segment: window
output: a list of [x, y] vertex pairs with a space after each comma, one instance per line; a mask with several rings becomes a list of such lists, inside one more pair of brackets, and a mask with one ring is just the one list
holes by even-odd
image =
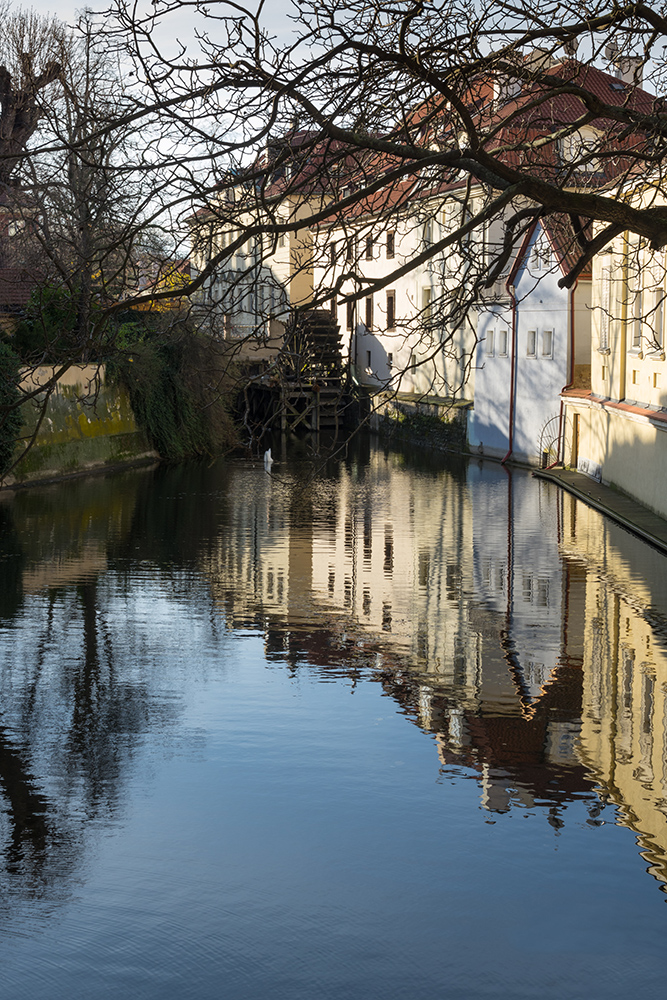
[[388, 291], [386, 294], [386, 320], [387, 330], [395, 330], [395, 291]]
[[505, 357], [507, 356], [508, 340], [508, 333], [507, 329], [502, 329], [498, 331], [498, 339], [497, 346], [498, 356]]
[[332, 241], [329, 246], [329, 255], [330, 265], [334, 267], [336, 260], [336, 243]]
[[535, 330], [532, 330], [527, 332], [527, 348], [526, 353], [528, 357], [536, 357], [536, 350], [537, 334]]
[[603, 268], [601, 273], [600, 304], [600, 331], [599, 350], [609, 352], [610, 314], [611, 290], [611, 268]]
[[422, 318], [424, 322], [429, 322], [431, 318], [432, 289], [430, 287], [422, 288]]
[[533, 270], [549, 270], [552, 265], [552, 248], [545, 234], [544, 236], [536, 240], [533, 246], [531, 258], [531, 266]]
[[353, 260], [354, 252], [354, 239], [351, 237], [347, 240], [346, 247], [345, 259], [349, 262]]
[[642, 336], [643, 308], [643, 291], [641, 288], [636, 291], [634, 299], [634, 319], [632, 327], [632, 336], [631, 345], [633, 350], [641, 350]]
[[547, 358], [552, 358], [553, 354], [553, 331], [549, 330], [544, 330], [542, 336], [542, 357]]
[[538, 578], [537, 585], [536, 601], [538, 608], [549, 608], [549, 581], [547, 580]]
[[371, 331], [373, 327], [373, 296], [368, 296], [365, 301], [365, 323], [367, 331]]
[[527, 603], [532, 603], [533, 599], [533, 579], [532, 574], [524, 573], [522, 577], [522, 591], [523, 601]]
[[493, 330], [488, 330], [486, 336], [486, 353], [485, 351], [487, 357], [494, 357], [494, 344], [495, 334]]
[[284, 248], [286, 244], [286, 234], [282, 231], [278, 236], [277, 242], [278, 248]]
[[638, 384], [639, 382], [639, 371], [637, 370], [632, 370], [632, 384]]
[[371, 352], [370, 350], [366, 352], [366, 360], [367, 368], [370, 369], [372, 364], [372, 357]]
[[652, 312], [651, 323], [652, 331], [651, 346], [653, 350], [660, 351], [664, 351], [664, 308], [665, 294], [662, 288], [657, 288], [654, 292], [654, 308]]
[[348, 302], [346, 312], [347, 330], [351, 331], [354, 329], [355, 309], [355, 304], [352, 302]]
[[387, 365], [390, 370], [393, 366], [393, 353], [389, 352], [387, 355]]
[[561, 161], [564, 165], [580, 171], [593, 172], [599, 170], [599, 159], [593, 155], [596, 151], [597, 146], [595, 133], [588, 131], [586, 132], [576, 132], [559, 140], [559, 149]]
[[367, 236], [365, 240], [365, 260], [373, 260], [373, 240], [372, 236]]
[[540, 253], [539, 242], [536, 240], [533, 245], [531, 257], [531, 266], [533, 270], [539, 270], [541, 266], [541, 257]]
[[387, 259], [393, 258], [395, 254], [395, 231], [388, 231], [386, 235], [386, 255]]

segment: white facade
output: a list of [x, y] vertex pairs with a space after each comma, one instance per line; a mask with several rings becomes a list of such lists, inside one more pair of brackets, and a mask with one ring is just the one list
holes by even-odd
[[[471, 398], [474, 378], [470, 362], [474, 351], [476, 322], [472, 309], [461, 324], [448, 323], [443, 314], [448, 311], [446, 302], [465, 294], [467, 264], [450, 248], [425, 261], [409, 264], [459, 226], [466, 196], [453, 194], [445, 203], [441, 197], [437, 203], [424, 198], [389, 222], [370, 216], [353, 221], [346, 226], [321, 227], [315, 235], [314, 287], [323, 297], [327, 288], [338, 288], [334, 308], [356, 381], [373, 389], [387, 388], [398, 392], [452, 399]], [[384, 288], [363, 295], [364, 285], [384, 281]], [[345, 302], [346, 296], [359, 294], [354, 303]]]
[[469, 425], [469, 444], [473, 451], [496, 458], [508, 458], [538, 465], [547, 451], [549, 463], [555, 460], [560, 420], [560, 393], [575, 377], [579, 368], [590, 362], [590, 280], [581, 279], [573, 291], [558, 287], [562, 273], [558, 249], [553, 238], [539, 223], [522, 249], [506, 284], [505, 294], [494, 302], [489, 300], [479, 312], [474, 410]]

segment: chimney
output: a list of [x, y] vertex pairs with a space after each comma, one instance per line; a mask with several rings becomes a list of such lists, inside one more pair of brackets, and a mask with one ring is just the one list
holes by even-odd
[[638, 56], [627, 55], [620, 52], [616, 45], [610, 43], [605, 50], [605, 56], [609, 61], [613, 74], [616, 78], [629, 85], [641, 87], [643, 80], [643, 65], [644, 61], [642, 57]]
[[533, 70], [539, 73], [545, 72], [552, 67], [557, 64], [558, 60], [554, 58], [552, 51], [543, 48], [535, 47], [524, 55], [524, 64], [529, 71]]

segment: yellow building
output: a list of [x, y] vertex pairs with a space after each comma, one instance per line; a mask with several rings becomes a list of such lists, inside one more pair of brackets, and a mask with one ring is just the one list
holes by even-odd
[[[653, 251], [637, 236], [627, 232], [620, 235], [593, 262], [592, 307], [591, 390], [572, 389], [564, 394], [566, 420], [563, 457], [564, 464], [577, 469], [604, 483], [616, 486], [661, 515], [667, 517], [667, 493], [664, 488], [667, 475], [667, 366], [665, 358], [665, 250]], [[638, 197], [642, 207], [665, 205], [665, 197], [655, 186], [647, 185]]]
[[266, 158], [258, 167], [264, 171], [277, 158], [275, 174], [267, 173], [267, 184], [260, 188], [243, 174], [229, 178], [203, 208], [190, 219], [193, 278], [210, 267], [210, 272], [195, 299], [198, 321], [220, 339], [236, 342], [238, 354], [265, 358], [281, 346], [290, 309], [309, 305], [313, 298], [313, 244], [308, 222], [326, 203], [311, 155], [310, 135], [292, 133], [267, 147]]

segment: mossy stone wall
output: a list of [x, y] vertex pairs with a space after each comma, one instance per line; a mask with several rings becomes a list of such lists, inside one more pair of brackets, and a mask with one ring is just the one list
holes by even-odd
[[[75, 474], [109, 466], [121, 465], [159, 458], [143, 431], [137, 426], [126, 389], [116, 384], [106, 384], [104, 365], [80, 365], [72, 368], [60, 378], [48, 401], [47, 408], [32, 446], [3, 482], [5, 486]], [[17, 446], [17, 455], [21, 454], [37, 425], [46, 394], [42, 392], [24, 404], [22, 410], [25, 422]], [[53, 368], [45, 367], [37, 370], [23, 381], [22, 387], [30, 391], [46, 384], [53, 374]]]
[[467, 421], [470, 402], [408, 393], [378, 393], [373, 400], [373, 414], [370, 427], [386, 438], [411, 442], [436, 450], [452, 451], [464, 453], [467, 449]]

